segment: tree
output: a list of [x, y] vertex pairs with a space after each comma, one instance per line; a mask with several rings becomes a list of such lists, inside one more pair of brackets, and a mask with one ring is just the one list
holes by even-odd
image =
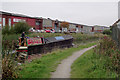
[[60, 25], [61, 28], [67, 28], [68, 30], [69, 26], [69, 23], [67, 22], [62, 22]]
[[112, 33], [113, 32], [109, 29], [105, 30], [104, 29], [103, 34], [111, 35]]
[[14, 29], [16, 34], [19, 33], [25, 32], [28, 33], [28, 32], [30, 28], [30, 27], [27, 23], [23, 22], [19, 22], [15, 24]]
[[4, 28], [2, 30], [2, 34], [10, 34], [10, 30], [8, 25], [4, 26]]

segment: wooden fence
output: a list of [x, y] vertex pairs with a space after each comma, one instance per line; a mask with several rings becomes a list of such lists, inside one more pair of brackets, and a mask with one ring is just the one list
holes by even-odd
[[[115, 40], [118, 47], [120, 50], [120, 23], [118, 22], [117, 24], [112, 27], [112, 38]], [[119, 24], [118, 25], [118, 23], [119, 23]]]

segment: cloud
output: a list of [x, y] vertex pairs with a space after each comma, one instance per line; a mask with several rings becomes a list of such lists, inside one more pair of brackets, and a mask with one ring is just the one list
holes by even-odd
[[61, 20], [66, 21], [73, 22], [81, 24], [82, 22], [82, 24], [93, 25], [104, 25], [109, 26], [111, 25], [117, 20], [118, 16], [117, 17], [118, 13], [118, 9], [117, 4], [116, 2], [31, 2], [33, 3], [29, 2], [4, 2], [3, 5], [3, 10], [6, 11], [11, 12], [24, 14], [32, 16], [38, 16], [48, 18], [49, 16], [49, 18]]
[[118, 2], [120, 0], [2, 0], [2, 2]]

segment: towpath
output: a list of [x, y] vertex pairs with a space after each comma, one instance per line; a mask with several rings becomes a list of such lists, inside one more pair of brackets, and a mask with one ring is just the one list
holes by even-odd
[[51, 78], [70, 78], [71, 73], [70, 75], [71, 70], [71, 66], [74, 61], [84, 53], [89, 50], [95, 47], [96, 46], [91, 46], [93, 47], [85, 48], [82, 50], [78, 51], [74, 53], [73, 54], [73, 55], [68, 57], [68, 58], [61, 61], [61, 64], [59, 64], [55, 72], [53, 72]]

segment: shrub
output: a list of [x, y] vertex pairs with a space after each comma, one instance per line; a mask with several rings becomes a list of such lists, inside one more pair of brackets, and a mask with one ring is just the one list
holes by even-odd
[[2, 34], [15, 34], [13, 33], [18, 34], [24, 32], [28, 33], [30, 27], [27, 23], [23, 22], [20, 22], [16, 23], [14, 27], [12, 25], [10, 30], [9, 26], [5, 26], [2, 30]]
[[23, 22], [18, 22], [20, 23], [16, 23], [14, 27], [14, 30], [16, 34], [24, 32], [28, 33], [28, 32], [30, 28], [30, 27], [27, 23]]
[[14, 34], [15, 33], [14, 28], [12, 25], [10, 29], [9, 26], [5, 26], [2, 30], [2, 34], [5, 34], [3, 35], [8, 34]]
[[109, 28], [108, 30], [104, 30], [103, 33], [104, 34], [111, 35], [112, 33], [112, 32]]
[[10, 34], [10, 31], [9, 26], [5, 26], [2, 30], [2, 34]]
[[67, 22], [62, 22], [60, 25], [61, 28], [67, 28], [68, 30], [69, 26], [69, 23]]
[[104, 65], [106, 69], [117, 73], [119, 77], [120, 73], [120, 50], [118, 50], [117, 46], [114, 40], [113, 40], [109, 37], [105, 36], [102, 41], [101, 41], [99, 46], [96, 48], [95, 47], [95, 52], [99, 54], [100, 56], [100, 58], [104, 58], [106, 61], [105, 65]]
[[13, 58], [15, 58], [10, 55], [5, 55], [3, 59], [2, 60], [2, 71], [3, 69], [2, 73], [2, 77], [3, 79], [6, 78], [18, 78], [18, 73], [17, 72], [18, 68], [17, 64], [14, 60]]
[[9, 31], [10, 31], [10, 34], [14, 34], [15, 32], [13, 25]]

